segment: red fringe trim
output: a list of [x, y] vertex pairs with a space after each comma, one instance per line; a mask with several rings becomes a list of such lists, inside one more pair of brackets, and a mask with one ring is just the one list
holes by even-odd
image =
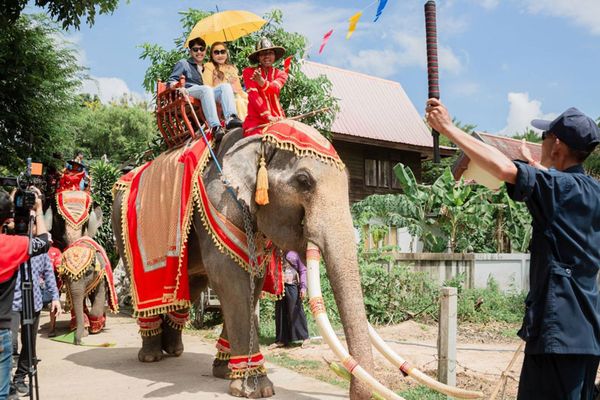
[[231, 357], [228, 367], [233, 370], [245, 369], [250, 367], [254, 367], [262, 365], [265, 361], [263, 356], [260, 352], [252, 355], [240, 356]]
[[219, 337], [218, 341], [217, 339], [216, 347], [218, 351], [225, 353], [230, 353], [231, 351], [230, 343], [225, 339], [221, 337]]

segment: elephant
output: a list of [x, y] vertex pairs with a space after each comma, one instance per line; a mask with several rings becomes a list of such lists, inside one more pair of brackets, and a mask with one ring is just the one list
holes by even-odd
[[[63, 251], [72, 243], [84, 236], [93, 238], [103, 222], [103, 213], [99, 205], [88, 210], [89, 216], [83, 222], [75, 224], [68, 222], [58, 209], [56, 198], [55, 201], [49, 201], [44, 216], [45, 221], [49, 231], [52, 235], [53, 245]], [[87, 192], [76, 190], [78, 191], [64, 191], [71, 192], [78, 194], [88, 193]]]
[[[359, 273], [354, 230], [349, 205], [347, 170], [319, 157], [312, 157], [266, 141], [259, 135], [244, 137], [240, 128], [229, 132], [221, 142], [216, 157], [223, 167], [222, 174], [214, 163], [209, 163], [202, 175], [208, 197], [215, 208], [237, 227], [244, 230], [243, 207], [248, 210], [250, 225], [280, 248], [305, 254], [308, 242], [314, 243], [320, 250], [325, 259], [327, 272], [344, 328], [345, 335], [350, 353], [365, 370], [373, 372], [373, 361]], [[193, 303], [208, 282], [220, 299], [224, 323], [221, 338], [230, 345], [230, 358], [260, 353], [254, 311], [261, 290], [263, 278], [254, 278], [218, 249], [204, 224], [199, 212], [195, 210], [188, 242], [188, 264], [190, 298]], [[162, 360], [163, 352], [177, 356], [183, 352], [181, 331], [164, 322], [168, 319], [163, 317], [162, 333], [151, 336], [142, 336], [142, 346], [137, 356], [142, 363]], [[231, 379], [229, 393], [235, 396], [252, 398], [269, 397], [274, 394], [274, 387], [264, 370], [260, 370], [249, 382], [254, 380], [254, 387], [245, 387], [244, 378], [227, 372], [227, 360], [217, 357], [213, 364], [213, 376]], [[264, 157], [268, 173], [269, 203], [257, 206], [254, 199], [258, 167], [260, 157]], [[119, 254], [125, 254], [122, 228], [123, 192], [117, 192], [114, 199], [112, 222]], [[370, 399], [370, 391], [366, 385], [352, 378], [350, 393], [352, 399]], [[302, 124], [314, 141], [328, 141], [314, 129]]]
[[[89, 333], [86, 329], [90, 323], [95, 326], [90, 326], [89, 332], [94, 333], [99, 332], [98, 326], [104, 326], [104, 305], [106, 301], [106, 290], [103, 285], [96, 290], [90, 287], [95, 281], [97, 283], [100, 273], [110, 267], [107, 258], [102, 255], [104, 249], [94, 250], [94, 261], [89, 260], [89, 265], [85, 266], [85, 273], [69, 274], [67, 268], [59, 268], [59, 275], [66, 288], [67, 294], [72, 310], [71, 329], [76, 329], [74, 344], [81, 344], [81, 338]], [[65, 215], [66, 210], [58, 211], [58, 197], [55, 197], [56, 201], [51, 202], [44, 215], [47, 226], [52, 235], [53, 244], [63, 252], [63, 264], [68, 254], [74, 254], [75, 250], [69, 250], [70, 246], [84, 238], [92, 239], [103, 222], [103, 216], [101, 208], [97, 206], [91, 209], [76, 210], [77, 214], [75, 218], [70, 214], [68, 220]], [[73, 191], [62, 191], [63, 197], [71, 196], [76, 199], [88, 199], [89, 193], [77, 190]], [[84, 309], [86, 295], [93, 297], [93, 305], [90, 311]], [[55, 328], [55, 316], [52, 315], [49, 335], [53, 336]], [[78, 219], [80, 213], [85, 216], [75, 223], [73, 219]], [[101, 271], [95, 271], [96, 264], [101, 266]], [[102, 324], [96, 322], [102, 319]]]
[[[59, 268], [59, 273], [66, 287], [67, 299], [73, 309], [70, 329], [75, 329], [74, 345], [82, 345], [82, 338], [88, 333], [93, 334], [101, 332], [105, 325], [106, 318], [105, 313], [105, 305], [107, 300], [112, 311], [118, 311], [118, 304], [114, 289], [110, 267], [110, 263], [104, 249], [89, 237], [84, 236], [68, 247], [63, 254], [62, 262]], [[86, 298], [90, 299], [91, 309], [86, 309]], [[84, 328], [89, 328], [87, 332]]]

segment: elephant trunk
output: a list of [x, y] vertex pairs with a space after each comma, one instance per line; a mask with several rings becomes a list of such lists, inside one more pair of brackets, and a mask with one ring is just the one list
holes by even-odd
[[[321, 212], [307, 212], [306, 237], [320, 249], [325, 259], [327, 273], [341, 318], [350, 355], [355, 359], [362, 368], [372, 374], [374, 367], [366, 315], [364, 305], [359, 272], [355, 237], [349, 207], [339, 207], [339, 203], [322, 197], [320, 203]], [[350, 391], [351, 399], [369, 399], [371, 390], [364, 384], [353, 378]], [[331, 212], [324, 212], [329, 201], [333, 207]], [[309, 296], [312, 289], [309, 282]]]
[[[374, 370], [373, 357], [369, 338], [367, 321], [360, 279], [354, 233], [350, 228], [343, 231], [332, 232], [332, 236], [325, 240], [323, 251], [325, 257], [327, 274], [329, 278], [343, 326], [349, 352], [365, 370], [372, 374]], [[370, 389], [364, 384], [353, 378], [350, 391], [352, 399], [370, 399]]]

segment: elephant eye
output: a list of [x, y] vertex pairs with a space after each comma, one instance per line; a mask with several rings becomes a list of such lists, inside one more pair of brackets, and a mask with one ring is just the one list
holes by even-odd
[[302, 190], [307, 191], [312, 189], [314, 185], [314, 183], [313, 179], [307, 172], [303, 171], [295, 175], [295, 179], [298, 185], [301, 189]]

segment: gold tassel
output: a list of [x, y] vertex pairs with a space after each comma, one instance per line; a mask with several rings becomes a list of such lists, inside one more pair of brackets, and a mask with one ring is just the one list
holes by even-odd
[[268, 175], [265, 161], [264, 156], [261, 156], [259, 167], [257, 175], [257, 180], [255, 198], [255, 202], [259, 205], [264, 205], [269, 204], [268, 189]]

